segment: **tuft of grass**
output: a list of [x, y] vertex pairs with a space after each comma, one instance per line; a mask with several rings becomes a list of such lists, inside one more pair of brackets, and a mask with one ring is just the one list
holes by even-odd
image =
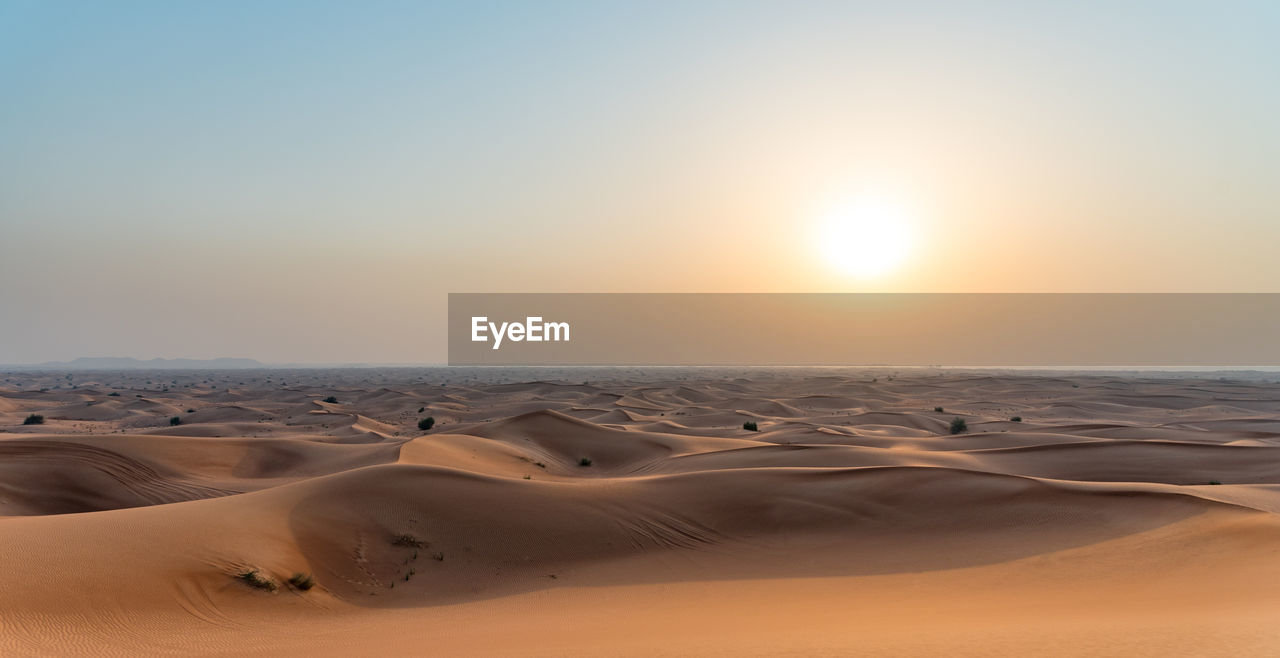
[[250, 569], [236, 575], [236, 578], [254, 588], [273, 592], [277, 590], [277, 586], [275, 582], [262, 576], [257, 569]]
[[339, 402], [338, 401], [335, 396], [330, 396], [324, 398], [323, 402], [332, 404], [336, 404]]
[[1009, 419], [1013, 422], [1022, 422], [1022, 417], [1020, 416], [1013, 416]]
[[968, 431], [966, 420], [956, 417], [951, 420], [949, 429], [951, 434], [954, 435]]
[[417, 425], [419, 430], [423, 431], [427, 431], [431, 430], [435, 423], [435, 419], [432, 417], [427, 417], [419, 420]]
[[24, 420], [22, 424], [25, 425], [33, 425], [44, 424], [44, 416], [34, 413], [27, 416]]
[[176, 426], [181, 424], [183, 422], [179, 416], [175, 416], [170, 418], [169, 423], [172, 426]]
[[933, 410], [938, 413], [944, 413], [944, 408], [941, 406], [935, 406]]
[[582, 457], [579, 462], [579, 466], [584, 467], [590, 467], [593, 463], [592, 459], [588, 457]]
[[1220, 481], [1214, 480], [1212, 480], [1208, 483], [1211, 485], [1220, 485], [1222, 484]]
[[392, 543], [393, 545], [417, 548], [421, 548], [425, 546], [425, 542], [413, 535], [408, 533], [402, 533], [393, 538]]
[[757, 423], [754, 421], [745, 421], [742, 426], [744, 430], [753, 431], [759, 431]]
[[546, 464], [542, 462], [538, 461], [533, 463], [535, 464], [534, 465], [540, 468], [546, 469]]
[[311, 589], [315, 586], [315, 581], [313, 575], [299, 572], [293, 574], [288, 580], [289, 584], [296, 589], [302, 591], [307, 591]]

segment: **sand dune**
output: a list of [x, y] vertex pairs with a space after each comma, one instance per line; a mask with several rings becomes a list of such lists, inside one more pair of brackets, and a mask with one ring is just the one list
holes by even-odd
[[[575, 373], [558, 381], [510, 381], [521, 374], [492, 370], [139, 372], [76, 374], [8, 373], [0, 404], [0, 651], [7, 655], [193, 654], [654, 655], [1043, 654], [1260, 655], [1280, 652], [1280, 388], [1271, 380], [1009, 375], [774, 370], [734, 375], [692, 370]], [[285, 582], [294, 573], [310, 574], [316, 585], [305, 592]], [[249, 570], [276, 589], [257, 589], [236, 576]], [[954, 417], [966, 419], [969, 431], [950, 434]], [[438, 421], [429, 433], [416, 428], [427, 414]], [[31, 412], [45, 415], [44, 424], [22, 425]]]

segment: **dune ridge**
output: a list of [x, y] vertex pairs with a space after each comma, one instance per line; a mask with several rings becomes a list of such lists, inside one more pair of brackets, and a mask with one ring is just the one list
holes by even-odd
[[[1261, 378], [778, 370], [730, 377], [691, 370], [590, 372], [587, 380], [509, 381], [521, 372], [417, 370], [326, 371], [5, 373], [0, 393], [0, 649], [5, 655], [268, 654], [403, 652], [449, 655], [925, 654], [988, 655], [993, 652], [1234, 655], [1280, 651], [1275, 615], [1280, 586], [1280, 384]], [[294, 573], [310, 574], [317, 585], [305, 592], [286, 583]], [[251, 570], [276, 590], [255, 589], [237, 576]], [[416, 427], [428, 415], [437, 423], [428, 433]], [[949, 433], [957, 416], [969, 429]], [[44, 424], [22, 424], [34, 412]]]

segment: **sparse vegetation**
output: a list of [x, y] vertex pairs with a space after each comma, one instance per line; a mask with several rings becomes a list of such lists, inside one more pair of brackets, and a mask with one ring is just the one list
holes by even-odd
[[236, 578], [253, 588], [268, 591], [276, 591], [277, 587], [276, 583], [270, 579], [262, 576], [257, 569], [250, 569], [236, 575]]
[[588, 457], [582, 457], [579, 462], [579, 466], [586, 467], [590, 467], [593, 463], [592, 459]]
[[182, 423], [181, 419], [178, 415], [170, 418], [169, 423], [172, 426], [177, 426]]
[[425, 547], [426, 543], [412, 534], [402, 533], [393, 538], [392, 544], [398, 546], [410, 547], [415, 548], [420, 548]]
[[546, 464], [542, 462], [538, 461], [533, 463], [535, 464], [534, 465], [540, 468], [546, 469]]
[[186, 413], [195, 413], [195, 409], [191, 408], [190, 408], [186, 410]]
[[951, 434], [954, 435], [962, 433], [967, 431], [967, 422], [962, 418], [956, 417], [951, 420], [949, 429]]
[[935, 406], [933, 410], [938, 413], [944, 413], [944, 408], [941, 406]]
[[120, 393], [116, 392], [112, 392], [107, 395], [110, 397], [120, 397]]
[[324, 398], [323, 402], [332, 404], [336, 404], [339, 402], [338, 401], [335, 396], [330, 396]]
[[1214, 480], [1212, 480], [1208, 483], [1211, 485], [1220, 485], [1222, 484], [1220, 481]]
[[757, 423], [754, 421], [745, 421], [742, 426], [744, 430], [753, 431], [759, 431]]
[[436, 552], [431, 555], [433, 559], [439, 562], [444, 562], [444, 554], [441, 552]]
[[23, 421], [23, 425], [36, 425], [44, 423], [44, 416], [34, 413], [27, 416]]
[[419, 430], [423, 431], [427, 431], [431, 430], [435, 423], [435, 419], [432, 417], [427, 417], [419, 420], [417, 425]]
[[1022, 417], [1020, 416], [1013, 416], [1009, 419], [1013, 422], [1022, 422]]
[[303, 591], [307, 591], [311, 589], [315, 586], [315, 581], [312, 575], [300, 572], [294, 574], [288, 579], [288, 583], [297, 590]]
[[418, 409], [418, 413], [422, 413], [425, 412], [425, 407], [421, 407]]

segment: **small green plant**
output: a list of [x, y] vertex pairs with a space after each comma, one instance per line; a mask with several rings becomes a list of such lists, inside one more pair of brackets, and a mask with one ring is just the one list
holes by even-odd
[[1220, 481], [1214, 480], [1212, 480], [1208, 483], [1211, 485], [1220, 485], [1222, 484]]
[[938, 413], [944, 413], [944, 408], [941, 406], [935, 406], [933, 410]]
[[582, 457], [579, 462], [579, 466], [584, 467], [590, 467], [593, 463], [592, 459], [588, 457]]
[[407, 533], [402, 533], [393, 538], [392, 544], [398, 546], [410, 547], [415, 548], [422, 548], [427, 544], [415, 536]]
[[44, 423], [44, 416], [37, 414], [30, 414], [23, 420], [23, 425], [36, 425]]
[[276, 591], [277, 587], [275, 582], [262, 576], [257, 569], [250, 569], [236, 575], [236, 578], [254, 588], [269, 591]]
[[297, 590], [303, 591], [307, 591], [311, 589], [315, 586], [315, 581], [312, 575], [300, 572], [294, 574], [288, 579], [288, 583]]
[[1013, 416], [1009, 419], [1013, 422], [1022, 422], [1022, 417], [1020, 416]]
[[181, 419], [178, 415], [170, 418], [169, 423], [172, 426], [177, 426], [182, 423]]
[[338, 401], [335, 396], [330, 396], [324, 398], [323, 402], [332, 404], [336, 404], [339, 402]]
[[418, 409], [418, 413], [422, 413], [425, 411], [425, 407], [421, 407]]
[[753, 431], [759, 431], [757, 423], [754, 421], [745, 421], [742, 426], [744, 430]]
[[951, 434], [954, 435], [968, 431], [966, 420], [956, 417], [951, 420], [949, 429]]
[[435, 423], [435, 419], [432, 417], [427, 417], [419, 420], [417, 425], [419, 430], [424, 431], [429, 431], [433, 427]]

